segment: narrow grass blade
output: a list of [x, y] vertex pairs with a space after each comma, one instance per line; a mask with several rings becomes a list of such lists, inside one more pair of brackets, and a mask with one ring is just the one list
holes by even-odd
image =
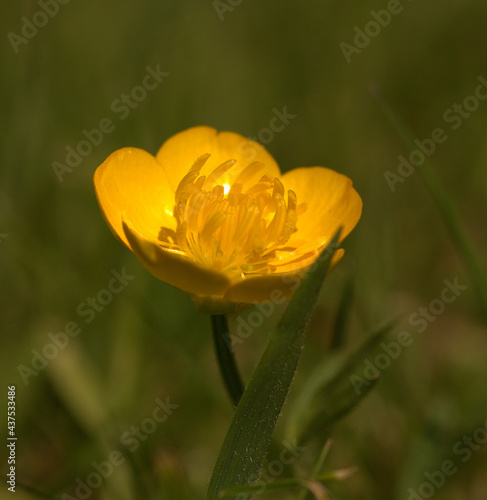
[[362, 372], [359, 376], [356, 371], [363, 370], [364, 360], [374, 355], [380, 343], [393, 327], [394, 323], [390, 322], [378, 328], [350, 352], [345, 354], [342, 352], [333, 354], [324, 361], [310, 378], [291, 408], [288, 416], [286, 433], [287, 439], [298, 439], [298, 441], [305, 441], [313, 437], [324, 439], [328, 438], [330, 428], [333, 423], [355, 408], [370, 391], [374, 387], [379, 375], [374, 379], [365, 379]]
[[293, 490], [298, 489], [304, 491], [304, 493], [309, 492], [311, 484], [327, 485], [331, 481], [341, 480], [345, 479], [355, 472], [355, 468], [337, 470], [321, 474], [317, 477], [305, 478], [298, 477], [279, 480], [267, 483], [261, 482], [251, 485], [247, 485], [232, 487], [222, 490], [219, 499], [243, 498], [246, 495], [254, 494], [258, 495], [276, 492]]
[[[426, 155], [424, 160], [417, 168], [426, 186], [434, 199], [448, 229], [470, 274], [476, 290], [479, 302], [485, 317], [487, 318], [487, 273], [481, 264], [474, 245], [466, 230], [452, 197], [448, 192], [429, 159]], [[413, 133], [387, 101], [378, 89], [373, 89], [373, 93], [377, 99], [384, 113], [395, 128], [405, 144], [410, 150], [417, 149]]]
[[[271, 337], [259, 363], [255, 370], [238, 406], [226, 436], [211, 479], [207, 496], [208, 500], [216, 500], [223, 489], [252, 483], [258, 480], [262, 465], [268, 450], [276, 423], [281, 411], [300, 358], [304, 340], [304, 332], [328, 269], [331, 257], [336, 249], [339, 233], [337, 233], [332, 241], [305, 275]], [[239, 496], [241, 500], [245, 497]]]

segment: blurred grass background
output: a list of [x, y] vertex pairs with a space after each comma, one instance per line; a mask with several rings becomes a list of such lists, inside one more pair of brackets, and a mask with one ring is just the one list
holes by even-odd
[[[459, 467], [435, 493], [437, 499], [487, 499], [487, 446], [482, 446], [463, 464], [451, 450], [456, 442], [485, 424], [487, 413], [485, 384], [487, 341], [485, 322], [468, 273], [417, 171], [391, 193], [383, 172], [397, 172], [398, 156], [410, 154], [369, 90], [376, 85], [422, 140], [439, 126], [449, 135], [430, 158], [456, 204], [485, 265], [487, 177], [487, 101], [453, 132], [443, 120], [444, 112], [474, 92], [479, 74], [487, 78], [485, 59], [487, 6], [483, 0], [402, 2], [404, 8], [360, 54], [353, 54], [349, 65], [340, 48], [341, 42], [353, 43], [355, 25], [362, 29], [372, 19], [370, 11], [386, 8], [386, 1], [243, 1], [219, 14], [212, 1], [70, 1], [29, 41], [14, 51], [8, 33], [22, 34], [23, 16], [30, 20], [41, 8], [37, 1], [2, 1], [0, 12], [3, 40], [0, 72], [1, 104], [0, 234], [1, 316], [1, 371], [6, 409], [7, 385], [17, 385], [17, 481], [55, 498], [75, 494], [77, 478], [85, 479], [114, 450], [123, 450], [120, 436], [152, 415], [157, 397], [180, 406], [140, 444], [90, 498], [97, 499], [169, 498], [202, 499], [232, 412], [215, 365], [208, 318], [196, 312], [188, 296], [153, 278], [111, 234], [99, 213], [92, 186], [93, 170], [115, 149], [133, 145], [154, 153], [166, 138], [190, 126], [204, 124], [254, 137], [269, 124], [275, 107], [297, 116], [266, 146], [284, 171], [300, 166], [325, 165], [351, 177], [365, 204], [362, 220], [346, 242], [347, 256], [328, 280], [312, 322], [290, 403], [330, 349], [332, 327], [345, 286], [351, 279], [355, 288], [346, 341], [350, 346], [379, 322], [399, 314], [403, 321], [395, 331], [408, 330], [415, 340], [383, 373], [376, 388], [357, 409], [335, 426], [329, 468], [357, 465], [358, 471], [346, 481], [329, 485], [338, 499], [408, 499], [408, 488], [416, 489], [449, 458]], [[111, 118], [116, 128], [60, 183], [51, 162], [64, 162], [68, 145], [73, 147], [104, 118]], [[82, 332], [43, 370], [23, 384], [18, 365], [30, 366], [33, 349], [41, 350], [70, 320], [78, 323]], [[444, 280], [456, 278], [469, 288], [419, 335], [408, 322], [408, 316], [440, 296]], [[77, 312], [78, 305], [107, 286], [113, 269], [136, 277], [89, 324]], [[111, 109], [112, 103], [141, 83], [148, 65], [170, 74], [123, 120]], [[236, 351], [245, 377], [250, 377], [276, 314]], [[304, 453], [294, 466], [308, 472], [313, 459]], [[2, 443], [6, 434], [6, 410], [0, 413]], [[19, 489], [17, 498], [37, 498]]]

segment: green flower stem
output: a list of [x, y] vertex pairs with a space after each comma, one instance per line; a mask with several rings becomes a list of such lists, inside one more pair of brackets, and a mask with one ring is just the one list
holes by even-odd
[[[443, 218], [452, 238], [456, 245], [473, 280], [481, 307], [485, 316], [487, 316], [487, 277], [485, 271], [480, 264], [476, 250], [467, 232], [456, 207], [436, 171], [426, 156], [424, 162], [417, 167], [425, 184], [435, 201]], [[387, 101], [378, 89], [373, 89], [373, 93], [378, 100], [384, 113], [396, 129], [402, 140], [411, 150], [417, 148], [413, 138], [413, 133]]]
[[[332, 445], [331, 438], [325, 444], [317, 460], [312, 469], [310, 476], [313, 478], [318, 477], [323, 467]], [[296, 500], [305, 500], [310, 497], [308, 496], [309, 490], [303, 489], [297, 494]]]
[[225, 315], [212, 315], [211, 320], [216, 353], [220, 369], [224, 383], [234, 406], [237, 407], [243, 393], [244, 389], [237, 367], [231, 343], [227, 319]]
[[290, 301], [286, 310], [269, 340], [266, 348], [256, 368], [237, 408], [221, 449], [210, 483], [207, 495], [207, 500], [217, 500], [221, 491], [230, 487], [246, 485], [257, 481], [270, 444], [273, 432], [295, 373], [303, 349], [305, 329], [328, 269], [331, 256], [337, 247], [338, 233], [303, 278], [299, 287]]

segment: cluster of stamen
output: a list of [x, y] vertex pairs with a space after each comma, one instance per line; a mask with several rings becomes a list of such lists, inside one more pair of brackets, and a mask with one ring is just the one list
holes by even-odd
[[191, 168], [178, 185], [175, 195], [175, 203], [173, 215], [177, 221], [177, 231], [161, 230], [160, 239], [164, 246], [181, 250], [203, 264], [222, 271], [239, 273], [264, 272], [268, 262], [275, 254], [276, 249], [285, 245], [296, 228], [298, 214], [306, 209], [306, 204], [297, 205], [296, 193], [288, 189], [286, 201], [285, 188], [279, 179], [263, 175], [257, 183], [249, 183], [261, 169], [265, 168], [263, 163], [253, 162], [237, 175], [231, 184], [221, 180], [232, 178], [230, 170], [237, 161], [229, 160], [219, 166], [208, 176], [200, 176], [200, 171], [210, 155], [206, 154], [197, 159]]

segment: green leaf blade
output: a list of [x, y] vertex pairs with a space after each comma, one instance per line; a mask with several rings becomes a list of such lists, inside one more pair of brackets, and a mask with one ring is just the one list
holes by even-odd
[[[376, 379], [366, 379], [357, 372], [361, 370], [365, 359], [376, 354], [380, 344], [391, 331], [396, 323], [391, 321], [378, 327], [349, 352], [345, 353], [334, 353], [325, 360], [315, 371], [290, 409], [287, 425], [286, 434], [286, 439], [296, 439], [301, 443], [310, 440], [313, 436], [319, 439], [327, 439], [332, 425], [355, 408], [367, 395], [373, 388], [379, 377], [379, 372]], [[353, 376], [362, 381], [359, 392], [353, 382]]]
[[222, 489], [250, 484], [257, 480], [270, 444], [272, 435], [297, 367], [304, 343], [304, 332], [324, 279], [327, 273], [332, 256], [338, 245], [339, 231], [304, 277], [272, 335], [244, 393], [231, 423], [218, 458], [209, 487], [207, 495], [208, 500], [217, 500]]

